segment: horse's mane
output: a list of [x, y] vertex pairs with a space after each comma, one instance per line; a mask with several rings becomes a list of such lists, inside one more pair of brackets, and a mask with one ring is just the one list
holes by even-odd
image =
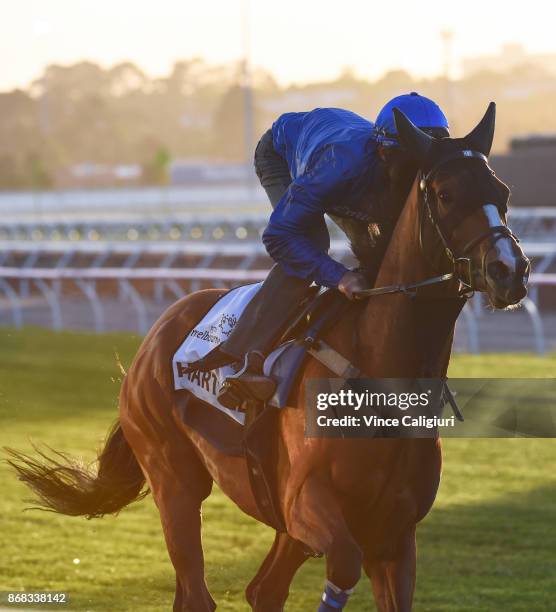
[[388, 167], [384, 167], [373, 187], [372, 193], [366, 194], [367, 201], [364, 207], [374, 221], [370, 223], [354, 219], [344, 220], [342, 225], [350, 242], [350, 248], [362, 271], [373, 284], [375, 278], [399, 216], [402, 211], [412, 186], [417, 171], [414, 165], [402, 162], [395, 162]]

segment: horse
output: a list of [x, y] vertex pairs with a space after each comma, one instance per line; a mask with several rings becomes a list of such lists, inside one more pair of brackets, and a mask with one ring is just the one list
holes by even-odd
[[[371, 378], [445, 378], [449, 362], [455, 323], [468, 291], [484, 291], [494, 308], [507, 308], [525, 297], [529, 263], [505, 219], [509, 188], [493, 174], [487, 162], [494, 134], [495, 105], [491, 103], [481, 122], [465, 137], [436, 139], [415, 127], [400, 111], [395, 113], [401, 146], [417, 161], [419, 170], [388, 243], [374, 287], [397, 285], [402, 290], [383, 292], [355, 302], [324, 335], [327, 343]], [[309, 356], [287, 405], [278, 415], [277, 486], [286, 532], [276, 532], [273, 545], [246, 591], [246, 599], [254, 612], [283, 611], [292, 579], [311, 551], [325, 556], [327, 580], [348, 595], [364, 571], [370, 580], [377, 608], [382, 612], [411, 610], [416, 577], [416, 527], [433, 505], [440, 480], [442, 459], [440, 438], [305, 438], [305, 381], [330, 375], [325, 366]], [[264, 523], [251, 488], [245, 458], [225, 455], [179, 419], [175, 411], [179, 391], [174, 391], [170, 363], [178, 344], [224, 292], [211, 288], [185, 296], [163, 313], [145, 338], [120, 388], [119, 418], [99, 456], [98, 471], [88, 471], [69, 459], [34, 459], [13, 450], [12, 464], [21, 478], [39, 495], [45, 508], [66, 514], [96, 517], [115, 512], [146, 494], [143, 488], [146, 481], [159, 511], [167, 547], [177, 577], [173, 611], [210, 612], [217, 607], [205, 583], [201, 527], [201, 505], [210, 493], [213, 482], [245, 513]]]

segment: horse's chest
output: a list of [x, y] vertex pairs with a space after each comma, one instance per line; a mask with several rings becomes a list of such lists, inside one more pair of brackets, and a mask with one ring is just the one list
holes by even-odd
[[387, 482], [391, 480], [394, 472], [398, 478], [401, 474], [397, 467], [396, 454], [394, 448], [388, 448], [389, 444], [382, 444], [387, 440], [374, 440], [372, 444], [351, 440], [349, 448], [337, 449], [332, 454], [329, 468], [331, 478], [335, 488], [348, 495], [360, 498], [372, 498], [382, 490]]

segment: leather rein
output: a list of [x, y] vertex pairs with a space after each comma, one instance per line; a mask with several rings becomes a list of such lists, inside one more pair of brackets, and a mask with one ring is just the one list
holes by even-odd
[[[467, 243], [463, 249], [461, 256], [456, 255], [454, 251], [449, 245], [439, 219], [430, 204], [429, 191], [432, 179], [442, 165], [456, 159], [479, 159], [488, 166], [488, 160], [486, 156], [478, 151], [468, 150], [462, 150], [446, 156], [436, 163], [427, 174], [421, 173], [419, 184], [422, 205], [432, 226], [435, 230], [444, 248], [444, 251], [452, 266], [452, 271], [444, 274], [434, 276], [417, 282], [398, 284], [372, 288], [356, 292], [355, 299], [364, 299], [379, 295], [403, 293], [410, 296], [415, 297], [419, 288], [443, 283], [454, 279], [458, 280], [461, 285], [458, 295], [462, 297], [470, 297], [475, 289], [472, 266], [470, 255], [472, 250], [488, 238], [491, 238], [491, 243], [482, 258], [481, 265], [483, 276], [485, 275], [486, 259], [487, 255], [499, 239], [509, 237], [519, 243], [519, 240], [506, 225], [493, 226]], [[424, 249], [422, 240], [423, 218], [421, 213], [419, 224], [419, 241], [421, 249]]]

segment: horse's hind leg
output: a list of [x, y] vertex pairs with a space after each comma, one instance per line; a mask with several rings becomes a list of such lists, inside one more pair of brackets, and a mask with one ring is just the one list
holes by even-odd
[[216, 606], [207, 588], [204, 576], [204, 560], [201, 539], [201, 503], [211, 492], [212, 478], [198, 456], [192, 443], [183, 429], [178, 426], [173, 417], [172, 396], [167, 394], [165, 387], [152, 377], [153, 364], [151, 359], [139, 355], [124, 381], [120, 395], [120, 422], [126, 438], [142, 467], [158, 509], [169, 555], [176, 572], [176, 593], [173, 612], [213, 612]]
[[211, 493], [212, 479], [195, 453], [190, 442], [185, 435], [168, 430], [166, 441], [152, 446], [149, 440], [142, 438], [142, 467], [146, 475], [156, 504], [158, 508], [168, 552], [176, 573], [176, 594], [173, 608], [174, 612], [213, 612], [216, 606], [207, 588], [204, 576], [204, 559], [201, 538], [201, 502]]
[[406, 532], [400, 539], [395, 557], [387, 560], [376, 560], [365, 554], [363, 564], [366, 573], [371, 581], [376, 604], [379, 612], [411, 612], [416, 578], [416, 553], [415, 526]]
[[168, 551], [176, 572], [176, 595], [174, 603], [174, 612], [212, 612], [216, 606], [207, 588], [204, 576], [204, 560], [201, 539], [201, 504], [203, 497], [190, 489], [178, 484], [160, 487], [155, 494], [155, 498], [159, 511]]
[[167, 448], [154, 455], [149, 455], [146, 468], [155, 501], [158, 508], [169, 555], [176, 572], [176, 594], [173, 608], [174, 612], [212, 612], [216, 606], [207, 588], [204, 576], [204, 559], [201, 538], [201, 504], [211, 491], [212, 480], [190, 446], [190, 442], [183, 437], [180, 441], [181, 446], [176, 456]]
[[166, 439], [155, 442], [150, 437], [138, 436], [138, 428], [129, 428], [129, 438], [134, 439], [134, 448], [140, 448], [141, 463], [148, 480], [156, 504], [158, 508], [169, 555], [176, 572], [176, 595], [174, 603], [174, 612], [212, 612], [216, 606], [206, 586], [204, 575], [204, 560], [201, 539], [201, 503], [210, 493], [212, 486], [212, 478], [196, 454], [191, 443], [184, 433], [174, 427], [158, 433], [164, 435]]
[[256, 575], [246, 589], [246, 597], [254, 612], [282, 612], [289, 593], [289, 587], [297, 570], [308, 557], [301, 544], [292, 538], [286, 533], [277, 533], [272, 547]]

